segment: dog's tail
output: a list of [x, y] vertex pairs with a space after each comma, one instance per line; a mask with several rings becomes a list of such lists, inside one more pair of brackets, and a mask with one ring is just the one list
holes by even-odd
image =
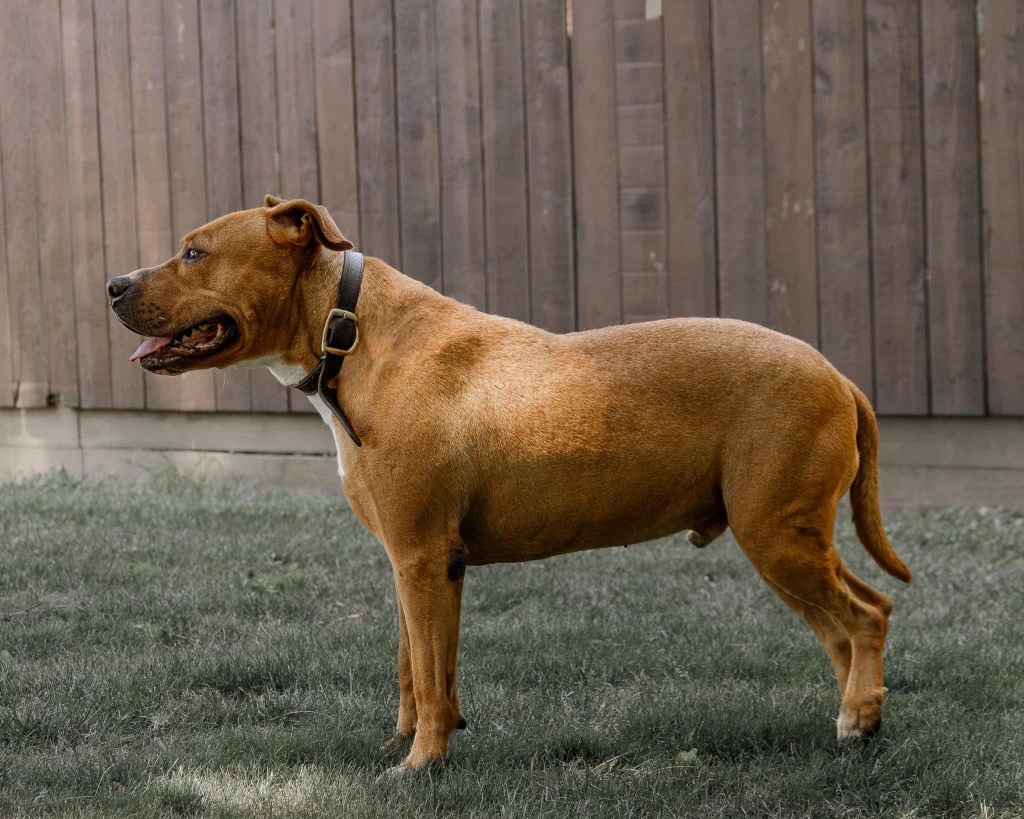
[[878, 430], [874, 412], [866, 396], [850, 381], [849, 386], [856, 403], [857, 421], [856, 441], [859, 457], [859, 468], [849, 492], [852, 509], [852, 515], [858, 537], [868, 552], [883, 569], [893, 576], [907, 583], [911, 582], [911, 572], [895, 553], [882, 526], [878, 495]]

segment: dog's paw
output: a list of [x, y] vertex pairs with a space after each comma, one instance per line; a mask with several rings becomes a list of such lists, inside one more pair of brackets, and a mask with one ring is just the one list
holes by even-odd
[[882, 697], [871, 697], [857, 704], [844, 705], [841, 709], [837, 722], [837, 740], [842, 741], [852, 739], [868, 739], [878, 732], [882, 723], [881, 709], [882, 705]]
[[414, 772], [412, 768], [406, 767], [402, 765], [396, 765], [398, 766], [389, 767], [380, 775], [379, 780], [385, 780], [396, 781], [408, 776]]
[[708, 544], [699, 533], [695, 531], [689, 531], [686, 536], [687, 541], [696, 548], [702, 548]]

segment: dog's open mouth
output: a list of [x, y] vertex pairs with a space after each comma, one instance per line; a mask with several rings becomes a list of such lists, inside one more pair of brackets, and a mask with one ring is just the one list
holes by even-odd
[[224, 315], [195, 324], [173, 337], [147, 337], [131, 357], [131, 361], [139, 360], [144, 368], [151, 371], [174, 371], [186, 368], [191, 361], [208, 357], [221, 350], [235, 337], [236, 325], [230, 317]]

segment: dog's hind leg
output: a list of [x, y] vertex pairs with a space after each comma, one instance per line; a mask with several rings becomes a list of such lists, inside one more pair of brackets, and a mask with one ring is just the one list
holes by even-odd
[[[880, 725], [884, 691], [882, 679], [882, 659], [890, 606], [886, 597], [852, 576], [842, 563], [832, 544], [831, 526], [823, 526], [824, 519], [810, 525], [772, 527], [761, 521], [748, 527], [733, 521], [733, 532], [747, 556], [769, 583], [791, 597], [795, 603], [820, 609], [839, 625], [850, 639], [850, 660], [837, 727], [838, 738], [872, 735]], [[839, 666], [836, 679], [842, 684]]]
[[818, 606], [804, 602], [796, 598], [766, 578], [764, 578], [771, 589], [791, 608], [803, 617], [810, 626], [820, 641], [833, 666], [840, 694], [844, 694], [848, 680], [852, 656], [852, 649], [849, 637], [845, 631], [834, 618]]

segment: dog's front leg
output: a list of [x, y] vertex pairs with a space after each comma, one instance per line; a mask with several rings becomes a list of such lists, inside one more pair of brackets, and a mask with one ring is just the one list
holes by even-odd
[[398, 581], [398, 575], [395, 571], [399, 631], [398, 646], [399, 711], [396, 734], [410, 740], [416, 731], [417, 713], [414, 690], [412, 666], [410, 654], [408, 629], [401, 598]]
[[[434, 760], [440, 760], [446, 751], [450, 734], [461, 722], [456, 691], [456, 665], [462, 582], [462, 576], [452, 578], [447, 554], [393, 562], [400, 607], [400, 617], [404, 617], [407, 636], [407, 654], [411, 668], [415, 721], [414, 741], [410, 753], [402, 763], [405, 768], [418, 768]], [[400, 720], [410, 712], [404, 709], [400, 711]], [[400, 634], [400, 678], [402, 659], [401, 638]]]

